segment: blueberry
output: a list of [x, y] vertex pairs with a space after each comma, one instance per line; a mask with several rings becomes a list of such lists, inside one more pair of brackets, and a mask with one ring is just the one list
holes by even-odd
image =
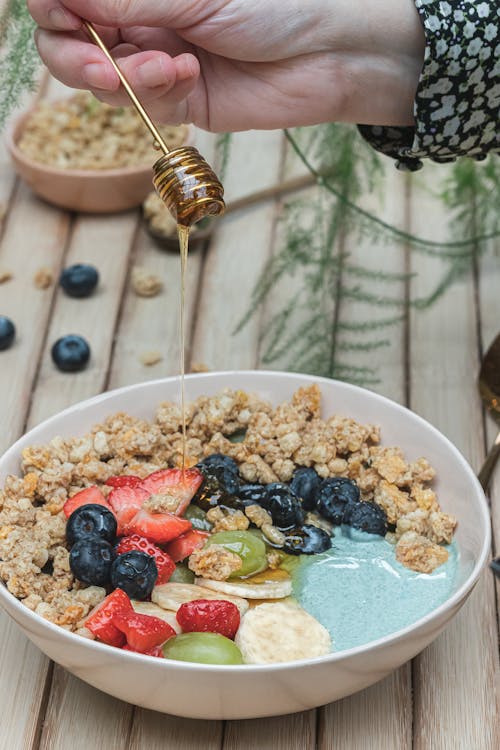
[[118, 556], [111, 567], [111, 580], [113, 587], [122, 589], [130, 598], [142, 600], [150, 596], [158, 576], [158, 571], [154, 558], [141, 551], [133, 550]]
[[266, 498], [267, 508], [272, 518], [274, 525], [281, 529], [285, 529], [300, 525], [304, 519], [304, 513], [299, 499], [288, 485], [277, 482], [267, 485]]
[[254, 504], [258, 504], [267, 509], [268, 505], [267, 496], [267, 485], [255, 483], [248, 484], [244, 484], [240, 485], [237, 491], [237, 495], [243, 506], [246, 506]]
[[88, 362], [90, 357], [90, 348], [85, 339], [77, 335], [67, 335], [58, 339], [53, 345], [51, 351], [52, 359], [54, 363], [61, 371], [70, 372], [78, 371], [84, 369]]
[[299, 468], [294, 473], [290, 483], [290, 487], [297, 496], [302, 499], [302, 507], [306, 510], [315, 510], [317, 498], [316, 496], [322, 480], [313, 468]]
[[199, 506], [202, 510], [207, 511], [211, 508], [222, 505], [230, 507], [239, 507], [240, 504], [236, 497], [226, 491], [226, 488], [217, 475], [207, 473], [208, 469], [201, 471], [204, 475], [204, 480], [193, 497], [191, 502]]
[[289, 554], [297, 555], [302, 554], [315, 554], [323, 552], [330, 548], [332, 545], [330, 536], [326, 531], [313, 525], [305, 524], [301, 528], [290, 530], [286, 535], [283, 551]]
[[12, 321], [7, 317], [0, 314], [0, 351], [8, 349], [12, 344], [14, 340], [15, 336], [15, 327]]
[[496, 576], [500, 578], [500, 557], [497, 557], [490, 562], [490, 567]]
[[91, 294], [97, 285], [99, 277], [97, 269], [89, 264], [75, 264], [62, 271], [60, 278], [60, 285], [69, 296], [79, 298], [87, 297]]
[[321, 485], [317, 494], [317, 510], [322, 516], [336, 525], [340, 525], [343, 521], [344, 512], [349, 504], [357, 502], [360, 496], [359, 488], [352, 480], [342, 477], [334, 477], [323, 480]]
[[110, 543], [103, 539], [96, 536], [87, 536], [82, 538], [74, 544], [70, 552], [69, 562], [71, 570], [76, 578], [80, 581], [91, 585], [104, 586], [108, 584], [110, 580], [111, 569], [115, 554], [113, 548]]
[[97, 536], [107, 541], [112, 543], [116, 537], [117, 525], [116, 519], [114, 515], [109, 509], [102, 505], [89, 503], [78, 508], [71, 514], [67, 522], [66, 529], [66, 538], [69, 545], [71, 546], [84, 537], [93, 536]]
[[237, 463], [231, 458], [222, 454], [213, 454], [199, 461], [197, 466], [206, 477], [216, 477], [222, 485], [225, 491], [231, 494], [235, 493], [239, 486], [239, 472]]
[[388, 531], [386, 513], [381, 507], [372, 502], [366, 501], [351, 503], [345, 513], [343, 521], [348, 525], [354, 528], [373, 534], [384, 536]]

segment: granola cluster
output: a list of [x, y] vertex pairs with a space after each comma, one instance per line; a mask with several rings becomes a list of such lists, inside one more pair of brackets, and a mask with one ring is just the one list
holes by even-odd
[[[396, 559], [413, 570], [429, 573], [449, 557], [443, 544], [450, 543], [457, 520], [442, 511], [430, 485], [435, 473], [425, 458], [409, 463], [399, 448], [379, 446], [379, 428], [337, 415], [322, 420], [320, 415], [320, 389], [315, 385], [299, 389], [289, 401], [274, 408], [260, 397], [238, 390], [226, 389], [214, 396], [204, 396], [187, 405], [187, 455], [190, 466], [211, 453], [220, 452], [235, 458], [245, 481], [265, 483], [290, 480], [297, 466], [314, 467], [321, 477], [342, 475], [358, 482], [362, 500], [376, 503], [384, 509], [392, 530], [386, 537], [396, 544]], [[80, 631], [88, 611], [106, 596], [103, 588], [81, 584], [71, 574], [65, 538], [65, 518], [62, 508], [65, 500], [86, 486], [97, 485], [106, 495], [111, 489], [104, 484], [111, 475], [132, 474], [142, 477], [167, 466], [181, 466], [182, 454], [182, 419], [179, 405], [163, 402], [151, 422], [120, 413], [110, 416], [82, 437], [54, 438], [49, 444], [25, 448], [22, 459], [23, 477], [9, 477], [0, 493], [0, 576], [10, 591], [34, 611], [65, 628]], [[245, 529], [251, 521], [271, 540], [279, 544], [270, 515], [258, 506], [248, 506], [244, 513], [214, 509], [210, 519], [218, 530]], [[190, 556], [199, 576], [209, 565], [211, 577], [230, 574], [235, 564], [214, 545], [210, 547], [212, 558]], [[329, 523], [308, 515], [308, 522]]]
[[[20, 150], [35, 161], [64, 169], [110, 169], [151, 164], [158, 159], [158, 153], [154, 150], [150, 134], [133, 107], [116, 108], [100, 102], [89, 93], [83, 91], [56, 102], [40, 101], [27, 120], [18, 144]], [[160, 126], [160, 132], [169, 149], [185, 143], [187, 135], [187, 125], [174, 126]]]

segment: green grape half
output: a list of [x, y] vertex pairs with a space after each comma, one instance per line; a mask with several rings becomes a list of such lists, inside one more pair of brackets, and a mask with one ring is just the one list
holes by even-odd
[[170, 582], [185, 583], [194, 583], [194, 573], [189, 569], [185, 563], [177, 563], [175, 569], [172, 574], [169, 580]]
[[187, 508], [183, 515], [187, 519], [191, 522], [194, 529], [205, 531], [210, 531], [212, 528], [212, 524], [207, 520], [205, 511], [196, 505], [190, 504]]
[[222, 531], [211, 535], [207, 541], [205, 546], [213, 544], [218, 544], [235, 553], [242, 559], [242, 566], [230, 576], [231, 579], [247, 577], [266, 569], [268, 565], [265, 545], [261, 538], [248, 531]]
[[163, 647], [164, 658], [176, 660], [209, 664], [218, 664], [237, 665], [243, 663], [241, 652], [234, 642], [226, 637], [216, 633], [202, 632], [191, 632], [177, 635], [167, 640]]

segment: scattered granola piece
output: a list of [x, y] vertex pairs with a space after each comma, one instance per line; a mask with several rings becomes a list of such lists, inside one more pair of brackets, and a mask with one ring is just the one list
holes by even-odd
[[396, 559], [406, 567], [418, 572], [426, 573], [430, 573], [436, 568], [447, 561], [448, 557], [448, 551], [443, 547], [431, 541], [425, 537], [413, 531], [407, 531], [399, 540], [396, 546]]
[[154, 273], [149, 271], [143, 267], [139, 266], [135, 266], [132, 270], [131, 281], [133, 290], [138, 296], [145, 297], [151, 297], [156, 296], [163, 290], [163, 283], [159, 276]]
[[0, 284], [6, 283], [7, 282], [13, 278], [13, 276], [12, 272], [5, 268], [1, 267], [0, 268]]
[[242, 564], [241, 558], [235, 553], [218, 544], [211, 544], [210, 546], [196, 550], [190, 555], [188, 562], [189, 569], [193, 571], [196, 576], [207, 579], [212, 579], [220, 581], [227, 580], [231, 574], [241, 568]]
[[143, 353], [140, 357], [141, 363], [146, 366], [152, 366], [158, 363], [163, 360], [163, 355], [159, 351], [155, 350], [151, 350]]
[[45, 266], [38, 269], [35, 274], [33, 279], [35, 287], [40, 290], [44, 290], [48, 288], [53, 284], [54, 280], [54, 275], [51, 269]]
[[211, 370], [210, 369], [206, 364], [202, 363], [193, 363], [191, 366], [190, 371], [193, 373], [201, 373], [208, 372]]

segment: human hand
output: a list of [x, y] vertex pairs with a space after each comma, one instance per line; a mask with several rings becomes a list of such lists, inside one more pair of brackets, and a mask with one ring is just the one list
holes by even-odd
[[389, 125], [413, 125], [413, 101], [423, 61], [424, 33], [413, 0], [314, 0], [303, 2], [296, 0], [195, 0], [148, 0], [63, 0], [28, 0], [28, 7], [39, 28], [35, 34], [40, 55], [52, 73], [64, 83], [75, 88], [90, 89], [102, 101], [121, 106], [130, 103], [111, 64], [83, 30], [80, 17], [93, 22], [151, 116], [162, 122], [191, 122], [206, 130], [226, 131], [288, 127], [334, 121]]

